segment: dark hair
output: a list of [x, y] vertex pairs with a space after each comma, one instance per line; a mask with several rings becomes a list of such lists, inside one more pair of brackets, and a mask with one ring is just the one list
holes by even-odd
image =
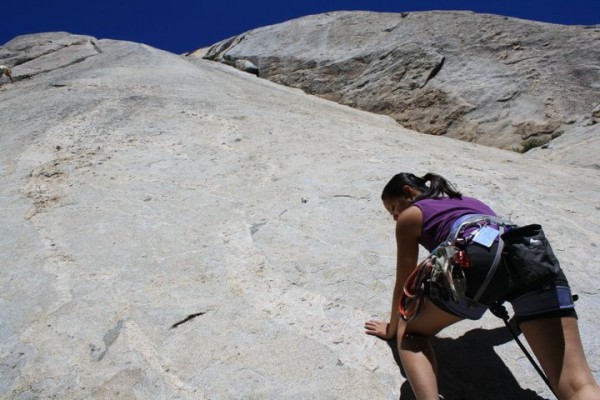
[[427, 173], [422, 177], [418, 177], [411, 173], [402, 172], [396, 175], [390, 180], [384, 188], [381, 196], [382, 200], [394, 199], [400, 197], [407, 198], [407, 194], [403, 191], [406, 184], [422, 193], [416, 200], [427, 198], [439, 198], [445, 195], [451, 198], [462, 198], [462, 194], [454, 188], [454, 186], [441, 176], [434, 173]]

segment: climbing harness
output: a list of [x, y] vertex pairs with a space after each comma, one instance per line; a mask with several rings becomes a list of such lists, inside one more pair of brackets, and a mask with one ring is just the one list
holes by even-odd
[[[479, 214], [470, 214], [457, 219], [453, 225], [446, 240], [430, 253], [428, 257], [418, 264], [405, 283], [400, 300], [399, 311], [402, 318], [406, 321], [410, 321], [416, 317], [420, 308], [422, 298], [428, 286], [430, 297], [446, 300], [451, 299], [458, 304], [466, 295], [466, 281], [464, 270], [470, 268], [470, 259], [465, 249], [467, 245], [473, 241], [478, 241], [489, 246], [495, 239], [502, 234], [507, 226], [513, 225], [497, 217]], [[483, 283], [472, 300], [477, 303], [489, 285], [499, 264], [502, 251], [503, 243], [500, 239], [493, 262]], [[499, 229], [494, 229], [489, 226], [494, 224]]]

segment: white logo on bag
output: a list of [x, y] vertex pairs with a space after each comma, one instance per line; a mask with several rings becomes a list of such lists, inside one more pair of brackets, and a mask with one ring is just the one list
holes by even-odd
[[533, 246], [538, 246], [542, 244], [542, 240], [530, 239], [530, 245]]

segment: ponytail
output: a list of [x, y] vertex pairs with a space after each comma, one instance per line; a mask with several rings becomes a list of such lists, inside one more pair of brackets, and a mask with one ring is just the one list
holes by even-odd
[[440, 175], [433, 173], [426, 173], [422, 179], [426, 182], [430, 182], [429, 186], [426, 192], [422, 192], [421, 198], [439, 198], [446, 195], [450, 198], [455, 198], [459, 199], [462, 198], [462, 194], [458, 191], [456, 189], [453, 185]]
[[453, 185], [440, 175], [433, 173], [427, 173], [422, 177], [418, 177], [411, 173], [399, 173], [392, 178], [384, 188], [381, 196], [382, 200], [391, 199], [401, 197], [406, 198], [407, 194], [404, 191], [404, 186], [407, 185], [417, 190], [421, 193], [416, 200], [428, 198], [439, 198], [445, 195], [451, 198], [462, 199], [462, 195]]

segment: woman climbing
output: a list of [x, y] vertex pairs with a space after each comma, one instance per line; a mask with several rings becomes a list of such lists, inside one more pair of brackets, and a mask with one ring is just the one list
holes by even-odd
[[[520, 229], [496, 217], [493, 210], [479, 200], [461, 195], [447, 180], [437, 174], [429, 173], [421, 178], [409, 173], [400, 173], [393, 177], [382, 192], [383, 204], [396, 223], [397, 261], [396, 279], [392, 299], [391, 318], [389, 322], [372, 320], [365, 323], [366, 333], [387, 340], [396, 339], [403, 368], [417, 400], [439, 399], [436, 375], [436, 358], [428, 338], [462, 319], [480, 319], [488, 307], [506, 300], [512, 304], [516, 320], [547, 377], [553, 391], [559, 399], [600, 399], [600, 390], [588, 366], [580, 338], [574, 305], [567, 280], [546, 243], [542, 233], [510, 247], [510, 235], [516, 236], [515, 242], [519, 242]], [[435, 256], [427, 262], [417, 265], [419, 243]], [[437, 265], [442, 271], [437, 280], [432, 277]], [[537, 257], [541, 261], [536, 264], [532, 259]], [[526, 246], [538, 246], [530, 250]]]

